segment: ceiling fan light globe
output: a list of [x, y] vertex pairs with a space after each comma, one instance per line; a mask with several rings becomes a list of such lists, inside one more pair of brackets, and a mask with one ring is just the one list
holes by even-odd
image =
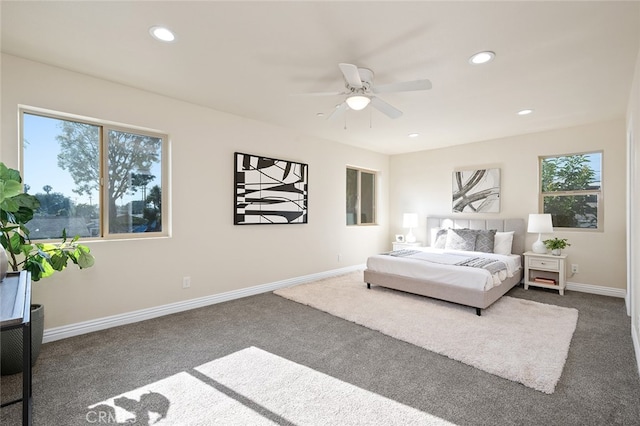
[[346, 100], [347, 105], [353, 110], [359, 111], [365, 108], [371, 101], [369, 97], [361, 95], [352, 95], [354, 96], [349, 96]]

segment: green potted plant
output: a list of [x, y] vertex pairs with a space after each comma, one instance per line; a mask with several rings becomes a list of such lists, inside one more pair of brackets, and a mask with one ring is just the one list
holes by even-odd
[[552, 239], [548, 239], [543, 241], [547, 249], [549, 249], [553, 255], [560, 255], [562, 250], [568, 246], [572, 246], [569, 244], [567, 239], [554, 238]]
[[[7, 167], [0, 161], [0, 245], [0, 285], [9, 269], [13, 271], [25, 270], [30, 272], [32, 281], [38, 281], [66, 268], [69, 260], [81, 269], [93, 266], [95, 260], [88, 247], [78, 243], [78, 236], [69, 240], [63, 228], [61, 241], [57, 242], [32, 243], [29, 237], [30, 232], [27, 223], [32, 219], [40, 204], [36, 197], [23, 192], [22, 181], [19, 171]], [[2, 357], [2, 375], [16, 373], [22, 371], [22, 340], [13, 336], [17, 330], [2, 331], [1, 343]], [[42, 305], [32, 305], [32, 363], [35, 363], [43, 337], [44, 321], [44, 309]]]

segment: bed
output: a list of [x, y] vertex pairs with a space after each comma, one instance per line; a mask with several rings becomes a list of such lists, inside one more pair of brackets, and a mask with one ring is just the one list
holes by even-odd
[[[368, 258], [364, 278], [368, 288], [375, 285], [447, 301], [476, 308], [476, 314], [481, 316], [481, 310], [488, 307], [521, 281], [523, 276], [522, 259], [525, 242], [525, 219], [463, 219], [443, 217], [427, 217], [427, 247], [398, 251], [375, 255]], [[469, 250], [472, 237], [468, 235], [482, 235], [485, 243], [493, 236], [495, 253], [489, 252], [489, 248], [479, 243], [477, 249], [482, 251]], [[485, 269], [471, 264], [475, 261], [492, 264], [492, 261], [484, 259], [495, 259], [495, 263], [500, 262], [505, 264], [506, 270]], [[458, 266], [457, 263], [472, 266]]]

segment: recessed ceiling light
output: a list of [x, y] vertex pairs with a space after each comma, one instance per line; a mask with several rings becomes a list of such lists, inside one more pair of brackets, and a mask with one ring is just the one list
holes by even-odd
[[324, 113], [323, 112], [319, 112], [315, 115], [318, 117], [323, 117], [324, 115]]
[[495, 58], [495, 53], [490, 51], [485, 51], [477, 53], [470, 57], [469, 62], [470, 63], [475, 65], [478, 64], [483, 64], [487, 63], [491, 61]]
[[409, 132], [408, 137], [413, 138], [418, 137], [419, 135], [419, 133], [410, 133]]
[[522, 116], [525, 115], [531, 114], [534, 111], [531, 109], [525, 109], [518, 111], [517, 114]]
[[159, 26], [155, 26], [150, 28], [149, 32], [155, 39], [166, 42], [171, 42], [175, 40], [175, 36], [173, 32], [165, 27]]

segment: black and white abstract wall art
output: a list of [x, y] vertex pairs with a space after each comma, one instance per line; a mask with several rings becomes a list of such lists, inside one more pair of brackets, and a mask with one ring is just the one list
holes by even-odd
[[465, 213], [469, 212], [488, 213], [498, 213], [500, 210], [500, 169], [495, 168], [493, 169], [483, 169], [464, 171], [457, 171], [453, 172], [452, 204], [454, 213]]
[[308, 217], [308, 164], [235, 152], [235, 201], [234, 224], [239, 225], [262, 224], [296, 224], [307, 223]]

